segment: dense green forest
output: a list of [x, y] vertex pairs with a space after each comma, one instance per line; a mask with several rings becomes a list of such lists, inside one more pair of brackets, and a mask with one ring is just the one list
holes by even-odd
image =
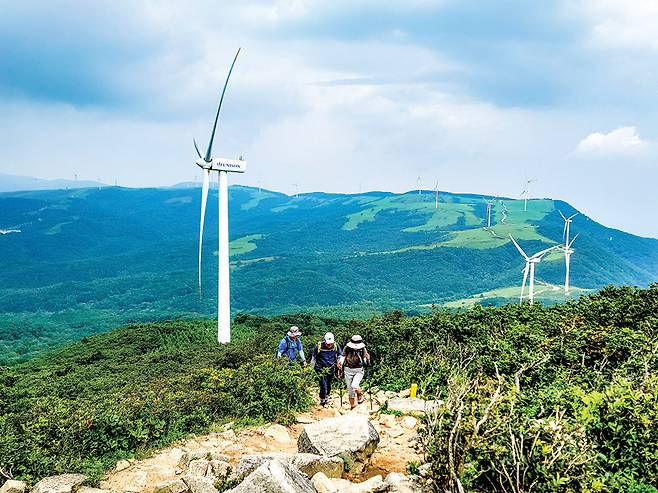
[[[524, 261], [506, 237], [510, 233], [531, 253], [562, 241], [563, 222], [557, 210], [569, 215], [577, 211], [567, 203], [545, 199], [530, 200], [524, 212], [523, 201], [501, 198], [494, 205], [491, 230], [486, 229], [486, 205], [481, 196], [441, 192], [437, 209], [433, 192], [398, 194], [375, 192], [352, 195], [313, 193], [293, 197], [269, 191], [237, 186], [230, 189], [232, 276], [232, 305], [235, 313], [270, 315], [308, 311], [330, 317], [363, 318], [398, 307], [409, 313], [429, 313], [434, 305], [502, 304], [517, 297]], [[127, 324], [165, 320], [212, 317], [216, 303], [216, 192], [211, 190], [204, 247], [204, 296], [199, 298], [196, 283], [200, 190], [195, 188], [139, 189], [99, 188], [0, 193], [0, 229], [21, 231], [0, 235], [0, 362], [19, 362], [46, 349]], [[604, 227], [582, 213], [573, 220], [572, 235], [580, 232], [572, 259], [573, 296], [611, 283], [644, 286], [658, 279], [658, 240], [642, 238]], [[537, 298], [545, 303], [563, 301], [564, 258], [558, 252], [546, 258], [537, 268]]]
[[84, 339], [64, 349], [50, 352], [25, 362], [0, 369], [0, 463], [15, 476], [32, 481], [49, 473], [83, 471], [96, 478], [119, 458], [134, 456], [192, 432], [203, 432], [217, 423], [238, 418], [245, 424], [275, 419], [286, 424], [310, 404], [310, 372], [297, 368], [289, 369], [273, 360], [274, 345], [291, 322], [303, 328], [307, 346], [330, 328], [341, 342], [357, 331], [365, 337], [374, 361], [367, 384], [397, 390], [418, 382], [422, 396], [444, 400], [438, 414], [424, 421], [423, 441], [437, 491], [496, 492], [655, 492], [658, 477], [658, 284], [648, 288], [612, 287], [565, 304], [527, 306], [475, 307], [461, 312], [435, 308], [431, 313], [409, 317], [397, 310], [365, 320], [339, 320], [304, 314], [270, 317], [243, 315], [235, 318], [233, 343], [218, 347], [214, 341], [214, 324], [210, 321], [177, 321], [134, 325]]

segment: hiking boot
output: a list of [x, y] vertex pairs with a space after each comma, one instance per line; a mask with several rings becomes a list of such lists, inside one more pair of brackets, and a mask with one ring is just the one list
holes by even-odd
[[324, 398], [326, 399], [320, 399], [320, 405], [324, 407], [325, 406], [328, 404], [328, 399]]
[[363, 393], [359, 390], [356, 390], [358, 404], [361, 404], [366, 401], [365, 400]]
[[353, 409], [356, 407], [357, 403], [357, 398], [355, 397], [349, 397], [349, 400], [351, 409]]

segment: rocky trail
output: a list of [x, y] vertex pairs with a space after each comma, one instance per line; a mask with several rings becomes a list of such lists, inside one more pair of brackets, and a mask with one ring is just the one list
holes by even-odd
[[[34, 485], [33, 493], [215, 493], [222, 483], [230, 485], [232, 493], [264, 492], [353, 493], [382, 492], [421, 492], [421, 477], [405, 477], [408, 462], [423, 463], [417, 436], [418, 418], [432, 404], [420, 399], [410, 399], [406, 393], [378, 392], [352, 411], [345, 397], [341, 408], [339, 397], [334, 397], [326, 408], [316, 405], [308, 412], [298, 415], [296, 424], [289, 427], [273, 424], [252, 428], [234, 429], [231, 422], [218, 432], [189, 438], [157, 452], [143, 460], [119, 461], [116, 468], [101, 481], [98, 488], [83, 487], [85, 476], [72, 474], [47, 478]], [[26, 489], [16, 482], [8, 482], [0, 489], [0, 493], [25, 493]], [[383, 413], [379, 409], [384, 405], [400, 414]]]

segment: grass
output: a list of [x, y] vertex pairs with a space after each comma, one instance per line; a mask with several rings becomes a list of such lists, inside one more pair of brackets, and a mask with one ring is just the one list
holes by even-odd
[[238, 238], [234, 240], [229, 243], [230, 253], [231, 256], [242, 255], [250, 252], [256, 249], [257, 245], [253, 242], [256, 240], [260, 240], [264, 238], [264, 234], [254, 234]]
[[[518, 300], [520, 293], [520, 284], [517, 286], [500, 288], [482, 293], [477, 294], [470, 297], [457, 300], [446, 303], [443, 306], [450, 308], [468, 308], [491, 299], [505, 299], [509, 301]], [[576, 299], [590, 290], [572, 286], [570, 296], [564, 296], [563, 287], [537, 281], [535, 285], [535, 299], [540, 302], [547, 302], [551, 303], [558, 302], [564, 302], [570, 299]], [[525, 294], [527, 295], [527, 289]]]
[[250, 200], [241, 205], [241, 210], [248, 210], [257, 207], [260, 203], [262, 201], [266, 199], [276, 197], [276, 194], [265, 191], [257, 192], [259, 191], [254, 191], [253, 196]]

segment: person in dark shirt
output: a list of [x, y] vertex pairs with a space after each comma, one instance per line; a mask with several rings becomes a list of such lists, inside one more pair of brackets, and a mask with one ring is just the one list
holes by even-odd
[[313, 351], [311, 359], [311, 367], [314, 368], [318, 376], [320, 389], [319, 392], [320, 400], [320, 404], [325, 407], [328, 403], [333, 379], [336, 372], [342, 368], [342, 363], [340, 360], [342, 356], [342, 352], [340, 347], [335, 342], [333, 334], [329, 332], [325, 334], [324, 339], [318, 342]]

